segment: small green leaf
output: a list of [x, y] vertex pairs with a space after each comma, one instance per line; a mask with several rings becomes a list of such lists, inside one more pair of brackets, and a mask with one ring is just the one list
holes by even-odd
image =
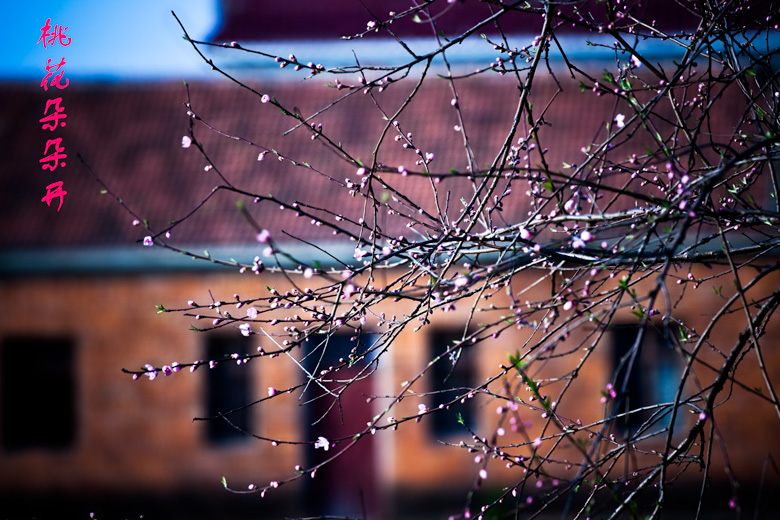
[[222, 484], [225, 489], [228, 489], [227, 481], [225, 476], [222, 476], [221, 479]]
[[165, 312], [166, 312], [166, 310], [163, 305], [157, 305], [156, 307], [157, 311], [157, 315], [158, 314]]

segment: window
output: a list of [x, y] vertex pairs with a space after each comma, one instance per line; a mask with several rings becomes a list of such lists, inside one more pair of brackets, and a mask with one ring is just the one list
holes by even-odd
[[[615, 413], [620, 414], [661, 403], [673, 403], [676, 394], [682, 369], [679, 357], [670, 341], [664, 337], [663, 332], [650, 324], [646, 329], [642, 344], [633, 364], [624, 396], [617, 395], [618, 408]], [[632, 349], [640, 329], [638, 325], [618, 325], [612, 328], [614, 383], [617, 392], [623, 383], [631, 356]], [[658, 413], [660, 409], [649, 409], [618, 418], [615, 425], [624, 433], [636, 433], [639, 427]], [[668, 411], [655, 416], [656, 425], [650, 428], [654, 431], [669, 424], [670, 415]]]
[[[474, 386], [476, 361], [470, 344], [449, 354], [444, 354], [462, 339], [463, 329], [441, 329], [435, 330], [429, 337], [429, 359], [441, 358], [430, 367], [426, 376], [431, 394], [429, 408], [435, 408], [448, 403], [461, 396]], [[425, 420], [430, 420], [433, 436], [440, 437], [461, 434], [466, 432], [458, 420], [459, 414], [466, 426], [473, 429], [476, 425], [473, 399], [467, 399], [463, 404], [459, 401], [450, 406], [448, 410], [433, 413]]]
[[74, 442], [76, 421], [75, 414], [75, 402], [73, 348], [71, 340], [59, 338], [19, 338], [7, 338], [3, 343], [0, 355], [0, 402], [2, 417], [2, 445], [9, 451], [37, 448], [62, 449], [69, 447]]
[[[251, 392], [251, 372], [248, 366], [240, 365], [233, 359], [219, 364], [207, 371], [206, 392], [207, 415], [211, 417], [239, 408], [249, 403]], [[249, 437], [237, 429], [247, 431], [251, 430], [251, 408], [231, 413], [226, 417], [232, 425], [222, 418], [205, 421], [208, 442], [219, 445], [249, 440]], [[221, 360], [237, 354], [239, 359], [249, 353], [249, 344], [244, 337], [227, 337], [216, 335], [209, 337], [206, 350], [207, 360]]]

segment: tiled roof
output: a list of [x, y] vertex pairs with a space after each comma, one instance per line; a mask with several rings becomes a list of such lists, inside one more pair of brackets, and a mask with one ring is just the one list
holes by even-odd
[[[335, 39], [358, 34], [366, 30], [366, 24], [373, 20], [388, 20], [390, 12], [403, 13], [413, 4], [405, 0], [330, 0], [326, 2], [308, 2], [305, 7], [292, 7], [287, 2], [260, 2], [252, 0], [221, 0], [222, 22], [212, 39], [217, 42], [234, 40], [245, 41], [272, 41], [298, 39]], [[495, 3], [476, 0], [459, 0], [453, 3], [442, 0], [430, 7], [431, 14], [436, 17], [436, 30], [450, 37], [461, 33], [487, 18], [498, 10]], [[635, 5], [632, 13], [648, 23], [656, 19], [665, 30], [696, 26], [696, 19], [675, 0], [650, 0]], [[541, 30], [542, 17], [514, 12], [501, 18], [501, 28], [508, 33], [527, 33]], [[394, 22], [390, 29], [403, 38], [418, 36], [430, 37], [433, 32], [429, 23], [416, 22], [410, 15]], [[605, 17], [606, 6], [593, 2], [581, 8], [597, 17]], [[494, 24], [486, 24], [479, 32], [491, 34], [495, 32]], [[676, 16], [669, 16], [670, 9]]]
[[[100, 188], [77, 158], [79, 153], [92, 170], [142, 219], [148, 219], [155, 231], [161, 231], [169, 220], [183, 217], [221, 182], [194, 145], [183, 149], [180, 143], [188, 128], [185, 88], [182, 83], [138, 84], [74, 84], [61, 92], [68, 125], [50, 133], [38, 123], [49, 95], [33, 85], [0, 85], [0, 148], [7, 172], [0, 178], [1, 248], [128, 245], [148, 234], [108, 195], [100, 195]], [[306, 161], [322, 175], [267, 154], [263, 161], [256, 160], [260, 149], [216, 134], [196, 122], [195, 133], [218, 169], [234, 187], [262, 195], [272, 194], [280, 200], [308, 202], [314, 206], [334, 208], [355, 220], [362, 216], [362, 198], [352, 197], [340, 183], [346, 178], [356, 179], [356, 167], [347, 163], [302, 127], [283, 137], [294, 121], [247, 90], [222, 81], [190, 83], [192, 109], [205, 121], [229, 135], [239, 135], [300, 163]], [[444, 173], [459, 170], [436, 185], [442, 206], [450, 189], [448, 217], [457, 219], [461, 196], [468, 197], [473, 190], [465, 177], [466, 158], [451, 101], [452, 95], [446, 82], [432, 77], [398, 119], [404, 131], [413, 131], [415, 146], [435, 154], [432, 171]], [[220, 190], [197, 215], [172, 233], [174, 244], [252, 244], [256, 233], [236, 208], [236, 201], [242, 197], [259, 226], [272, 230], [278, 239], [284, 232], [313, 241], [332, 237], [330, 232], [267, 201], [253, 204], [251, 198]], [[551, 149], [546, 157], [551, 167], [582, 161], [582, 145], [604, 137], [604, 121], [621, 109], [611, 100], [581, 91], [570, 81], [544, 116], [549, 125], [542, 130]], [[392, 115], [415, 85], [414, 79], [407, 79], [372, 97], [359, 92], [312, 120], [354, 157], [370, 164], [374, 147], [387, 123], [377, 105]], [[517, 105], [518, 89], [511, 78], [502, 81], [494, 75], [494, 80], [476, 79], [458, 83], [458, 95], [477, 162], [482, 167], [489, 165], [504, 139]], [[303, 82], [251, 84], [258, 92], [270, 94], [287, 108], [310, 116], [347, 92], [327, 87], [317, 77]], [[383, 173], [388, 182], [433, 213], [431, 180]], [[63, 136], [68, 166], [53, 173], [41, 170], [39, 162], [48, 135]], [[379, 148], [378, 162], [414, 169], [416, 156], [393, 139], [392, 130]], [[531, 100], [537, 117], [556, 93], [556, 84], [544, 75], [537, 78]], [[60, 213], [40, 202], [48, 183], [62, 179], [68, 193]], [[517, 184], [503, 211], [509, 221], [528, 212], [525, 183]], [[404, 220], [381, 217], [380, 223], [393, 235], [408, 233]], [[520, 136], [525, 134], [525, 122], [520, 122]]]

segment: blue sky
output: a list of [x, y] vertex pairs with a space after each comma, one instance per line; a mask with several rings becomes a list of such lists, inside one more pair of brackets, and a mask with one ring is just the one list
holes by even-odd
[[[66, 57], [65, 76], [73, 81], [79, 79], [104, 80], [150, 80], [168, 78], [185, 79], [210, 73], [209, 69], [182, 38], [182, 32], [170, 11], [175, 11], [193, 38], [205, 39], [214, 31], [218, 20], [218, 0], [142, 0], [122, 1], [89, 0], [73, 1], [37, 0], [33, 2], [7, 2], [4, 10], [11, 22], [5, 26], [6, 50], [0, 64], [0, 81], [17, 80], [41, 80], [48, 57], [54, 61]], [[47, 18], [51, 18], [51, 25], [60, 24], [70, 27], [65, 34], [73, 39], [68, 47], [36, 44]]]
[[[122, 1], [90, 0], [37, 0], [33, 2], [13, 2], [6, 8], [12, 22], [6, 29], [11, 33], [5, 40], [10, 49], [0, 63], [0, 81], [41, 82], [48, 57], [56, 64], [61, 57], [66, 58], [65, 77], [73, 81], [139, 81], [169, 79], [186, 80], [197, 78], [220, 79], [182, 37], [182, 32], [170, 11], [174, 10], [194, 39], [207, 40], [219, 24], [219, 0], [142, 0]], [[368, 39], [357, 42], [296, 40], [283, 42], [267, 42], [253, 46], [271, 54], [284, 56], [293, 53], [304, 61], [311, 61], [329, 66], [354, 63], [353, 50], [364, 60], [376, 65], [389, 65], [409, 58], [398, 45], [385, 39]], [[220, 66], [234, 73], [251, 69], [255, 75], [267, 72], [277, 77], [279, 69], [276, 63], [239, 53], [217, 52], [212, 55]], [[471, 70], [477, 64], [485, 65], [494, 59], [493, 47], [476, 38], [461, 45], [450, 59], [455, 66], [462, 62]], [[51, 23], [69, 26], [66, 34], [73, 39], [68, 47], [36, 45], [46, 18], [51, 18]], [[436, 41], [427, 38], [420, 41], [407, 40], [418, 51], [431, 51]], [[583, 46], [578, 42], [571, 47], [575, 51]], [[285, 78], [302, 76], [285, 74]], [[534, 35], [526, 35], [529, 43]], [[594, 48], [582, 48], [589, 53]]]
[[[197, 78], [220, 79], [182, 37], [182, 32], [170, 11], [174, 10], [194, 39], [208, 39], [219, 23], [219, 0], [37, 0], [33, 2], [6, 2], [5, 10], [11, 23], [6, 25], [6, 49], [0, 62], [0, 81], [41, 82], [48, 57], [56, 64], [61, 57], [66, 58], [65, 77], [73, 81], [113, 81], [186, 80]], [[249, 46], [276, 55], [286, 56], [292, 52], [301, 59], [330, 66], [354, 63], [353, 50], [365, 61], [377, 65], [396, 64], [408, 58], [398, 45], [378, 38], [356, 42], [295, 40], [283, 42], [266, 42]], [[244, 54], [217, 51], [211, 55], [219, 65], [234, 74], [251, 69], [254, 75], [268, 73], [278, 77], [277, 63]], [[449, 56], [451, 63], [473, 69], [477, 63], [483, 66], [495, 58], [492, 47], [475, 38], [458, 46], [457, 52]], [[571, 58], [614, 61], [614, 54], [602, 48], [586, 46], [580, 36], [569, 37], [561, 37]], [[54, 24], [69, 26], [66, 34], [73, 39], [68, 47], [36, 45], [47, 17]], [[651, 42], [642, 44], [651, 59], [668, 59], [682, 53], [680, 47], [667, 43]], [[431, 39], [417, 40], [406, 40], [419, 52], [431, 51], [435, 41]], [[531, 42], [534, 35], [521, 35], [515, 43]], [[595, 41], [600, 37], [592, 35], [588, 38]]]

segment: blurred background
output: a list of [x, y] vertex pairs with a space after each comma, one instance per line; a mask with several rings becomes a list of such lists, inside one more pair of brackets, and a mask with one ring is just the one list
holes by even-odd
[[[265, 518], [322, 513], [383, 518], [444, 518], [461, 509], [480, 467], [469, 457], [440, 443], [468, 439], [454, 423], [457, 412], [473, 427], [495, 423], [495, 412], [476, 399], [424, 425], [379, 433], [313, 479], [296, 480], [263, 498], [225, 493], [221, 478], [237, 490], [281, 480], [322, 457], [309, 445], [272, 445], [254, 440], [219, 422], [192, 421], [265, 396], [268, 387], [285, 388], [302, 376], [291, 365], [264, 361], [134, 381], [120, 370], [254, 352], [264, 342], [245, 338], [234, 328], [204, 335], [190, 331], [191, 317], [157, 313], [155, 305], [182, 309], [189, 302], [229, 301], [284, 281], [269, 275], [248, 278], [233, 270], [143, 245], [145, 219], [155, 231], [184, 216], [220, 183], [196, 149], [181, 146], [190, 124], [188, 108], [227, 134], [242, 136], [345, 178], [341, 161], [300, 131], [281, 137], [291, 124], [276, 117], [279, 111], [211, 69], [184, 38], [173, 9], [192, 39], [226, 43], [228, 48], [204, 50], [205, 56], [258, 92], [270, 94], [304, 114], [313, 113], [340, 95], [317, 77], [280, 69], [275, 61], [240, 52], [240, 46], [324, 65], [396, 63], [404, 54], [395, 41], [383, 38], [338, 39], [365, 31], [369, 20], [406, 7], [405, 2], [365, 1], [300, 2], [220, 0], [142, 1], [131, 2], [49, 1], [9, 5], [5, 58], [0, 64], [0, 154], [4, 168], [0, 183], [0, 427], [0, 518], [166, 518]], [[405, 333], [370, 387], [355, 387], [348, 421], [314, 421], [326, 411], [290, 394], [236, 417], [236, 425], [266, 438], [306, 441], [356, 430], [377, 412], [365, 395], [397, 393], [399, 386], [462, 331], [466, 308], [445, 317], [421, 334]], [[257, 162], [258, 151], [199, 128], [197, 132], [215, 166], [233, 182], [288, 200], [331, 201], [336, 192], [286, 164]], [[205, 211], [176, 228], [170, 242], [187, 249], [248, 262], [261, 252], [253, 230], [235, 207], [236, 195], [219, 191]], [[517, 92], [513, 83], [478, 79], [459, 90], [477, 153], [485, 158], [500, 143], [514, 107], [495, 102]], [[406, 122], [445, 165], [460, 160], [459, 146], [452, 146], [450, 97], [443, 85], [422, 90]], [[557, 161], [579, 147], [615, 108], [562, 95], [547, 118], [558, 133]], [[320, 119], [350, 147], [367, 156], [383, 125], [370, 101], [364, 98]], [[622, 351], [618, 346], [597, 355], [582, 380], [596, 397], [570, 404], [586, 416], [603, 413], [596, 390], [605, 386]], [[261, 206], [254, 214], [263, 227], [341, 248], [319, 229]], [[451, 35], [468, 28], [484, 16], [484, 6], [466, 1], [439, 19], [439, 27]], [[453, 375], [461, 386], [473, 386], [505, 359], [506, 343]], [[451, 59], [460, 72], [488, 66], [496, 58], [491, 45], [467, 43]], [[569, 55], [600, 71], [616, 57], [596, 47], [572, 44]], [[406, 20], [394, 28], [419, 50], [434, 48], [429, 27]], [[654, 377], [677, 370], [666, 359], [648, 360], [646, 386], [634, 389], [638, 396], [665, 391]], [[61, 137], [65, 156], [53, 171], [41, 167], [47, 140]], [[47, 20], [65, 28], [70, 45], [36, 43]], [[516, 17], [509, 31], [526, 44], [532, 42], [539, 20]], [[62, 87], [41, 88], [49, 58], [55, 66], [64, 57]], [[65, 125], [43, 130], [41, 119], [56, 109], [46, 101], [59, 97]], [[62, 201], [42, 202], [49, 185], [59, 180], [67, 194]], [[557, 88], [549, 78], [538, 79], [539, 103], [551, 99]], [[498, 470], [496, 480], [481, 491], [491, 496], [512, 480]], [[647, 55], [661, 60], [671, 55], [666, 48], [647, 47]], [[663, 2], [654, 2], [645, 14], [650, 19], [663, 13]], [[432, 374], [427, 391], [435, 391], [443, 375]], [[402, 102], [405, 94], [388, 90], [389, 99]], [[347, 337], [336, 350], [354, 346]], [[310, 260], [329, 262], [309, 250]], [[539, 489], [552, 485], [540, 477]], [[418, 403], [403, 403], [414, 413]]]

